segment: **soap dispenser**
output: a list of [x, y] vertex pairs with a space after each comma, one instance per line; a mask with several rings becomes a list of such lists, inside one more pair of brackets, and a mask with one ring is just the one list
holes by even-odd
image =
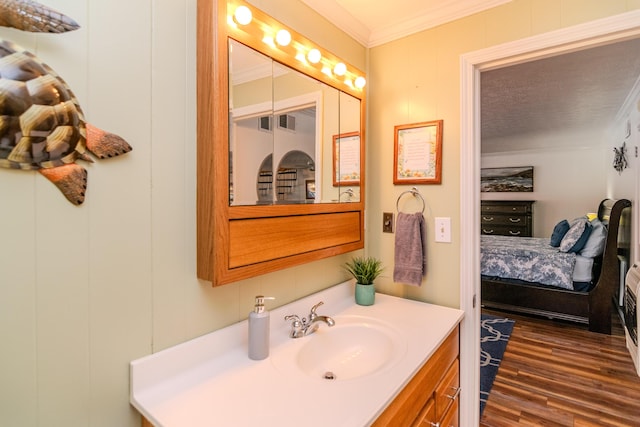
[[273, 299], [275, 298], [259, 295], [255, 297], [255, 303], [254, 310], [249, 314], [248, 321], [248, 355], [251, 360], [263, 360], [269, 356], [270, 328], [270, 313], [264, 309], [264, 301]]

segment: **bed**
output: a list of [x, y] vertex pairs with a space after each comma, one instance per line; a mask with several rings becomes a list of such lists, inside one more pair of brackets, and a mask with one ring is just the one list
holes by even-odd
[[[597, 218], [605, 229], [602, 239], [603, 250], [600, 255], [583, 257], [580, 251], [567, 254], [563, 245], [563, 252], [548, 243], [558, 237], [540, 239], [502, 236], [496, 239], [481, 237], [481, 298], [483, 307], [532, 314], [552, 318], [587, 324], [590, 331], [611, 334], [611, 318], [614, 297], [620, 283], [620, 260], [628, 261], [628, 248], [630, 237], [629, 215], [631, 203], [625, 199], [605, 199], [598, 205]], [[546, 242], [547, 250], [535, 260], [527, 258], [542, 241]], [[518, 268], [509, 266], [507, 258], [512, 257], [520, 258], [520, 272], [512, 274]], [[539, 264], [539, 272], [529, 275], [533, 264]], [[509, 255], [502, 259], [497, 258], [500, 252]], [[591, 228], [591, 223], [599, 223], [595, 220], [584, 226]], [[551, 260], [558, 253], [560, 260]], [[512, 273], [497, 273], [498, 269]], [[517, 243], [521, 243], [522, 248], [517, 249]], [[575, 225], [577, 219], [571, 222], [570, 226]], [[567, 263], [572, 268], [567, 272]], [[560, 227], [560, 222], [554, 232]], [[580, 270], [575, 270], [576, 264]]]

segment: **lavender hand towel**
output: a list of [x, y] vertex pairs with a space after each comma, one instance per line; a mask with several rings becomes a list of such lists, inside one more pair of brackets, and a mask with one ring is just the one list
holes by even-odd
[[426, 273], [426, 228], [424, 218], [421, 212], [410, 214], [400, 212], [397, 216], [395, 242], [394, 268], [393, 281], [418, 286], [422, 285], [422, 278]]

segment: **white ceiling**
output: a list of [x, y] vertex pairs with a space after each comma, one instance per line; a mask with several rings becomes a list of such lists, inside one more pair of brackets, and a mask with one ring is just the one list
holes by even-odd
[[512, 0], [301, 0], [306, 4], [333, 23], [366, 47], [372, 47], [430, 28], [506, 3]]
[[[484, 144], [485, 139], [503, 140], [511, 135], [523, 135], [558, 129], [603, 129], [610, 124], [640, 76], [640, 39], [601, 47], [503, 68], [482, 73], [481, 119], [482, 123], [483, 152], [504, 151], [502, 144]], [[506, 3], [510, 0], [301, 0], [365, 46], [372, 47]]]

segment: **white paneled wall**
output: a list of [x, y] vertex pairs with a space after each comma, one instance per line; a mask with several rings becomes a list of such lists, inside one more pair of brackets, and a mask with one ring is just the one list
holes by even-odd
[[[55, 69], [75, 91], [89, 123], [123, 136], [134, 148], [123, 157], [83, 164], [88, 169], [88, 190], [84, 206], [72, 206], [52, 184], [35, 172], [0, 169], [0, 219], [3, 230], [0, 247], [0, 426], [123, 427], [140, 425], [139, 415], [129, 404], [129, 361], [244, 319], [252, 307], [254, 295], [264, 293], [277, 297], [274, 307], [343, 281], [346, 277], [340, 266], [350, 255], [336, 257], [215, 289], [207, 282], [197, 280], [195, 273], [195, 227], [196, 145], [195, 128], [196, 0], [149, 1], [99, 0], [45, 0], [46, 4], [78, 20], [82, 29], [68, 34], [29, 34], [0, 27], [0, 36], [26, 47]], [[364, 69], [365, 49], [325, 22], [312, 26], [328, 40], [340, 39], [347, 60]], [[314, 19], [312, 13], [296, 0], [278, 0], [285, 10], [297, 10], [298, 21]]]
[[[49, 0], [48, 5], [72, 17], [80, 23], [81, 30], [65, 34], [27, 34], [3, 28], [0, 37], [14, 41], [36, 54], [66, 80], [80, 101], [87, 120], [96, 126], [123, 136], [134, 148], [133, 152], [120, 158], [83, 164], [89, 172], [86, 203], [80, 207], [72, 206], [52, 184], [37, 173], [0, 170], [0, 197], [3, 201], [2, 217], [7, 230], [0, 244], [0, 311], [2, 315], [0, 330], [4, 349], [0, 371], [0, 425], [28, 426], [137, 425], [137, 415], [128, 408], [128, 360], [149, 353], [151, 349], [151, 208], [150, 182], [151, 172], [151, 112], [154, 108], [151, 91], [151, 48], [152, 40], [150, 2]], [[184, 40], [186, 27], [183, 21], [178, 35]], [[182, 49], [177, 60], [186, 63], [185, 55]], [[173, 9], [184, 10], [186, 4], [174, 4]]]

